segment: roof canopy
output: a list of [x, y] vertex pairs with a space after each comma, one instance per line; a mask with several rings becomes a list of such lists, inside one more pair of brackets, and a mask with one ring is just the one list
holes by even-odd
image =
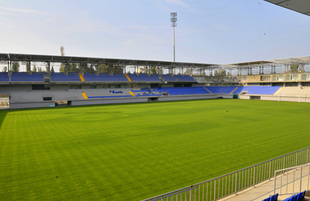
[[61, 63], [82, 63], [99, 64], [120, 65], [124, 66], [128, 65], [145, 66], [154, 66], [170, 68], [186, 67], [203, 68], [217, 68], [220, 66], [217, 64], [207, 64], [199, 63], [177, 62], [164, 61], [144, 60], [121, 59], [105, 58], [82, 57], [66, 56], [40, 55], [20, 54], [0, 53], [0, 62], [5, 62], [9, 61], [14, 62], [14, 61], [19, 62], [38, 62]]
[[266, 1], [277, 5], [288, 9], [293, 10], [300, 13], [310, 16], [310, 1], [308, 0], [264, 0]]

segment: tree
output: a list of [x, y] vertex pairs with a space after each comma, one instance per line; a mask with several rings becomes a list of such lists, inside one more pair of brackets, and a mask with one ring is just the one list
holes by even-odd
[[78, 72], [79, 71], [78, 66], [78, 64], [76, 63], [71, 63], [73, 64], [68, 64], [69, 67], [68, 71], [71, 72]]
[[220, 76], [225, 77], [226, 75], [226, 70], [221, 69], [219, 73]]
[[214, 76], [219, 76], [219, 73], [216, 69], [214, 72]]
[[291, 65], [290, 66], [290, 72], [293, 73], [297, 73], [298, 71], [298, 66], [299, 68], [298, 64], [293, 64]]
[[61, 64], [59, 71], [61, 72], [65, 72], [65, 68], [64, 64]]
[[97, 64], [99, 65], [95, 65], [95, 71], [99, 73], [108, 73], [108, 70], [109, 66], [105, 64]]
[[37, 72], [36, 64], [35, 66], [34, 64], [32, 72]]
[[60, 48], [61, 56], [65, 56], [64, 47], [62, 45]]
[[[111, 65], [103, 64], [97, 64], [99, 65], [95, 65], [95, 69], [92, 69], [99, 73], [107, 73], [111, 72], [116, 73], [123, 73], [123, 68], [121, 66], [115, 65], [109, 66]], [[93, 68], [92, 66], [91, 68]]]
[[12, 71], [15, 72], [19, 72], [19, 67], [20, 67], [19, 63], [15, 62], [12, 64]]
[[151, 73], [152, 74], [156, 74], [157, 72], [157, 67], [152, 66], [150, 69]]
[[28, 73], [32, 71], [31, 70], [30, 63], [26, 63], [26, 70]]
[[[63, 63], [61, 63], [60, 70], [60, 72], [64, 72], [68, 69], [65, 68], [65, 64]], [[61, 56], [65, 56], [64, 48], [62, 45], [60, 48]]]
[[7, 66], [4, 66], [3, 68], [3, 72], [7, 72]]
[[115, 73], [123, 73], [123, 69], [122, 66], [116, 65], [112, 65], [111, 68], [112, 68], [112, 72]]
[[37, 71], [40, 72], [42, 72], [42, 68], [40, 67], [38, 67]]
[[191, 73], [191, 69], [189, 68], [188, 67], [184, 73], [186, 75], [190, 75]]

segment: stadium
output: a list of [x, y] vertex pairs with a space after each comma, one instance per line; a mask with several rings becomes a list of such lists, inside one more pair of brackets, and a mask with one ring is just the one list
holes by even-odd
[[[234, 201], [251, 200], [309, 200], [310, 170], [310, 156], [308, 119], [310, 108], [310, 56], [226, 64], [214, 64], [168, 61], [46, 55], [34, 54], [0, 53], [0, 63], [7, 66], [7, 70], [0, 73], [0, 200], [117, 200], [169, 201], [192, 200], [199, 201], [230, 200]], [[306, 15], [310, 14], [310, 3], [295, 0], [281, 1], [271, 0], [269, 2]], [[46, 66], [46, 72], [16, 71], [16, 66], [26, 69], [31, 69], [36, 65]], [[54, 72], [55, 65], [64, 68], [62, 72]]]

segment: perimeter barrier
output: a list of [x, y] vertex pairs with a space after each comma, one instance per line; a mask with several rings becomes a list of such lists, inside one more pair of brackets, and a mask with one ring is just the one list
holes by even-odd
[[288, 154], [286, 154], [278, 157], [243, 169], [230, 173], [205, 181], [183, 188], [150, 198], [143, 200], [144, 201], [214, 201], [219, 199], [230, 195], [235, 194], [245, 189], [272, 178], [274, 177], [274, 173], [276, 170], [288, 168], [309, 163], [309, 153], [310, 147], [308, 147]]
[[296, 194], [301, 192], [305, 190], [309, 190], [310, 182], [310, 165], [308, 162], [308, 164], [296, 166], [294, 167], [282, 169], [275, 171], [274, 176], [274, 195], [276, 192], [280, 195], [292, 194]]

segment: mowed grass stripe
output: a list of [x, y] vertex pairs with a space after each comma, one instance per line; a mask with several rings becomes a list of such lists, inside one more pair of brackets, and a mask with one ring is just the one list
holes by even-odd
[[25, 110], [0, 111], [1, 126], [0, 137], [0, 200], [139, 200], [215, 177], [287, 153], [309, 146], [307, 142], [309, 139], [308, 116], [310, 109], [310, 104], [296, 103], [238, 100], [202, 100], [176, 102], [79, 107]]

